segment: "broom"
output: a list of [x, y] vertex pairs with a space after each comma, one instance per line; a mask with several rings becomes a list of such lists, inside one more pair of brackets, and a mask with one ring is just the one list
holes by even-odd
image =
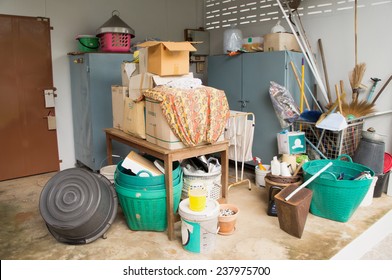
[[[358, 101], [357, 99], [349, 104], [345, 101], [343, 99], [342, 104], [342, 113], [348, 120], [365, 116], [375, 112], [375, 105], [365, 100]], [[341, 93], [345, 95], [344, 84], [342, 80], [340, 82], [340, 89]]]
[[362, 82], [363, 77], [366, 70], [366, 64], [364, 63], [359, 63], [361, 64], [356, 64], [354, 68], [351, 72], [349, 76], [349, 79], [352, 90], [352, 100], [353, 102], [357, 102], [358, 101], [359, 89], [364, 87], [361, 82]]

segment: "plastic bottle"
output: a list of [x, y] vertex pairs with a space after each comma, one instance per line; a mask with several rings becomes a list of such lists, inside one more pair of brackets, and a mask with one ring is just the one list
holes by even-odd
[[278, 159], [277, 160], [277, 156], [274, 156], [272, 161], [271, 162], [271, 174], [277, 176], [281, 175], [280, 174], [280, 163]]

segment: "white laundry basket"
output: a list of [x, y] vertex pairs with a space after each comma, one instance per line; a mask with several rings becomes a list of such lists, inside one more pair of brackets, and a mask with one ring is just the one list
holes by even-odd
[[183, 181], [183, 186], [181, 198], [184, 199], [188, 198], [188, 193], [189, 189], [201, 187], [207, 189], [207, 197], [216, 200], [221, 198], [221, 166], [219, 165], [215, 171], [210, 173], [202, 172], [193, 172], [183, 166], [183, 172], [184, 176]]

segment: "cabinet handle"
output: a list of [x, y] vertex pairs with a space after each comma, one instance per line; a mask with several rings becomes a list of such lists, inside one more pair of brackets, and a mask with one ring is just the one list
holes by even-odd
[[238, 102], [242, 103], [241, 104], [241, 108], [244, 108], [248, 105], [246, 104], [250, 102], [247, 100], [239, 100]]

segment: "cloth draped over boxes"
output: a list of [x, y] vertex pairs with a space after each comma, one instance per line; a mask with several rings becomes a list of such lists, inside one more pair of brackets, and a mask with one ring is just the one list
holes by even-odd
[[210, 87], [202, 86], [190, 89], [182, 88], [174, 88], [166, 86], [158, 86], [151, 89], [147, 89], [143, 93], [146, 98], [160, 102], [160, 106], [163, 114], [173, 132], [182, 142], [186, 146], [190, 147], [205, 143], [215, 143], [223, 134], [227, 121], [230, 115], [229, 106], [224, 91]]

